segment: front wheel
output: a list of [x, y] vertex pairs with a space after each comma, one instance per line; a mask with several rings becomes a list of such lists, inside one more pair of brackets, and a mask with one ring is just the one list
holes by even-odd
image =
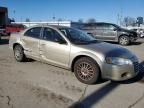
[[87, 84], [93, 84], [97, 82], [99, 78], [100, 74], [100, 72], [99, 68], [97, 64], [93, 59], [87, 57], [83, 57], [79, 59], [78, 59], [74, 65], [74, 72], [77, 79], [81, 82]]
[[20, 45], [16, 45], [14, 48], [14, 53], [15, 59], [19, 62], [21, 62], [25, 60], [25, 56], [23, 50], [23, 49]]
[[119, 44], [124, 45], [129, 45], [130, 43], [130, 38], [127, 36], [121, 36], [119, 39]]

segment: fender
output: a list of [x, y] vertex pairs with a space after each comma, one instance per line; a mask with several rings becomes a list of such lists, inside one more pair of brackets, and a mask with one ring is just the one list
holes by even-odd
[[81, 52], [80, 52], [75, 55], [71, 57], [69, 58], [71, 58], [70, 61], [69, 66], [71, 70], [72, 70], [75, 60], [81, 57], [86, 57], [84, 56], [89, 57], [96, 61], [96, 62], [99, 66], [101, 70], [102, 66], [103, 65], [101, 65], [103, 60], [98, 59], [102, 57], [99, 57], [94, 54], [89, 52], [90, 53], [83, 51]]

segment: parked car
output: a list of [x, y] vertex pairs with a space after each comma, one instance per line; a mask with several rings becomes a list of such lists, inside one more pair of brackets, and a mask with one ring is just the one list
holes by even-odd
[[1, 39], [2, 34], [3, 36], [4, 31], [5, 30], [0, 28], [0, 41]]
[[9, 24], [11, 25], [6, 25], [6, 30], [5, 31], [6, 35], [10, 35], [12, 33], [20, 32], [20, 31], [25, 29], [26, 27], [24, 25], [20, 24]]
[[118, 81], [126, 80], [134, 77], [139, 71], [139, 62], [136, 56], [126, 49], [122, 48], [122, 47], [103, 42], [97, 40], [93, 37], [80, 30], [68, 27], [54, 26], [37, 26], [26, 29], [18, 34], [12, 34], [10, 37], [9, 43], [9, 47], [13, 50], [15, 59], [19, 62], [23, 61], [27, 58], [31, 58], [39, 61], [43, 61], [56, 66], [65, 68], [70, 70], [75, 73], [75, 75], [79, 81], [80, 81], [87, 84], [93, 84], [98, 81], [99, 78], [108, 79]]
[[140, 36], [140, 38], [144, 38], [144, 30], [142, 29], [139, 30]]
[[136, 32], [134, 32], [134, 31], [122, 28], [115, 24], [107, 23], [87, 23], [86, 25], [85, 23], [81, 29], [85, 31], [89, 34], [91, 34], [97, 39], [104, 41], [112, 41], [117, 42], [122, 45], [127, 45], [131, 43], [132, 42], [136, 41], [138, 37]]
[[144, 29], [136, 28], [134, 29], [130, 29], [132, 30], [136, 32], [137, 32], [137, 33], [140, 38], [144, 38]]

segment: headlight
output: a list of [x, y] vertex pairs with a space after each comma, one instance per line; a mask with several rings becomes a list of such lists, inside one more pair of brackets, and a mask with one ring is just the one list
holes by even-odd
[[121, 65], [132, 65], [133, 64], [131, 60], [123, 58], [113, 57], [108, 57], [107, 56], [106, 61], [108, 64]]

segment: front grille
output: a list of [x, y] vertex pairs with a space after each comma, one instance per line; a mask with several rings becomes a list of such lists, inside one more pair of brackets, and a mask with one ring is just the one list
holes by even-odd
[[139, 63], [137, 62], [133, 62], [134, 66], [134, 70], [137, 74], [139, 71]]

